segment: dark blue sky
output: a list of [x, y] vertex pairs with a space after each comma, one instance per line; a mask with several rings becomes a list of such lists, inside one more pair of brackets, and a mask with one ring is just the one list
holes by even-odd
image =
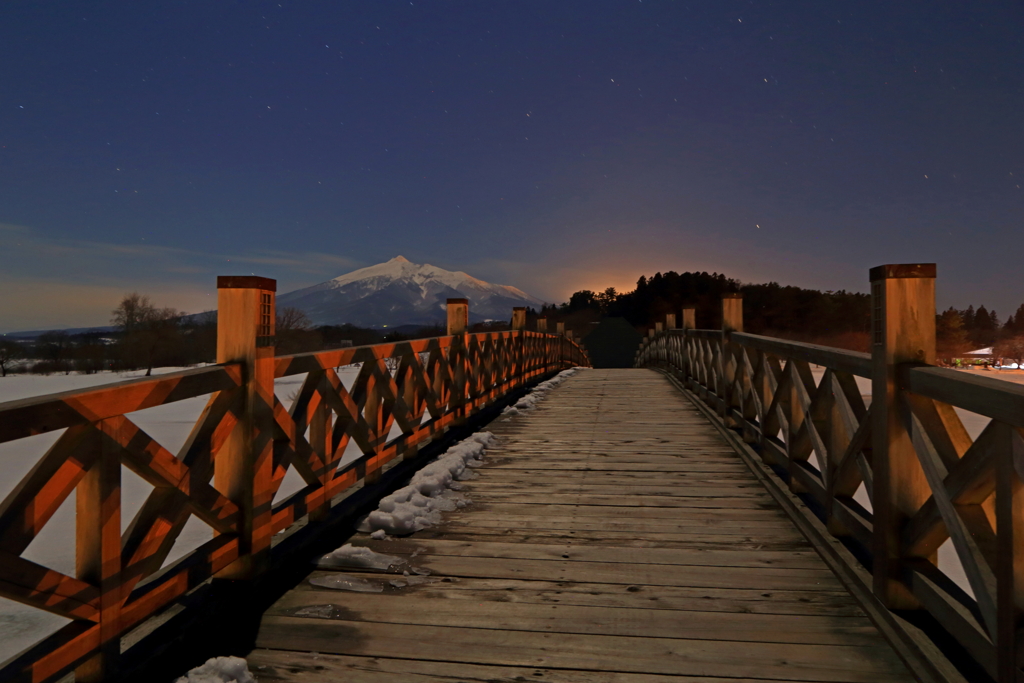
[[1024, 299], [1024, 123], [1024, 5], [1014, 1], [984, 3], [886, 2], [469, 2], [27, 2], [12, 0], [0, 7], [0, 282], [0, 331], [54, 324], [104, 324], [121, 293], [139, 289], [163, 304], [194, 311], [209, 306], [216, 274], [252, 273], [279, 278], [282, 292], [401, 254], [561, 301], [578, 288], [631, 287], [639, 275], [668, 270], [715, 270], [746, 281], [772, 280], [824, 289], [866, 289], [868, 267], [889, 262], [938, 261], [940, 305], [987, 304], [1005, 317]]

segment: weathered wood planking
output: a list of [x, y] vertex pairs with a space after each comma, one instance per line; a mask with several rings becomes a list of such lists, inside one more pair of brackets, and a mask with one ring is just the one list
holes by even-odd
[[[534, 412], [491, 425], [500, 440], [475, 479], [462, 484], [473, 505], [447, 515], [443, 524], [402, 539], [373, 541], [362, 535], [354, 542], [404, 559], [409, 567], [431, 571], [425, 583], [395, 587], [408, 579], [351, 571], [350, 576], [381, 584], [381, 594], [332, 591], [305, 582], [278, 601], [265, 615], [250, 663], [261, 681], [546, 681], [619, 683], [746, 680], [867, 682], [912, 680], [907, 670], [839, 582], [708, 423], [658, 374], [642, 370], [590, 370], [579, 374], [552, 393]], [[340, 572], [317, 570], [310, 578], [336, 577]]]

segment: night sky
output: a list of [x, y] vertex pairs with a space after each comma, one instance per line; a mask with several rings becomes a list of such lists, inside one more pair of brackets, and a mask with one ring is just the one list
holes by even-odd
[[577, 289], [632, 288], [639, 275], [669, 270], [714, 270], [745, 281], [867, 291], [867, 269], [882, 263], [937, 261], [940, 307], [984, 304], [1005, 318], [1024, 298], [1024, 4], [1017, 2], [670, 2], [666, 1], [280, 2], [245, 1], [41, 2], [7, 0], [0, 13], [0, 331], [56, 326], [104, 325], [122, 293], [138, 289], [163, 305], [196, 312], [213, 306], [216, 274], [254, 274], [279, 278], [279, 292], [309, 285], [400, 254], [562, 302]]

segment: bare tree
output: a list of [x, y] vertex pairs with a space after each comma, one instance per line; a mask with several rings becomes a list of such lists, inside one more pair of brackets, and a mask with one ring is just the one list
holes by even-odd
[[294, 330], [308, 330], [312, 328], [312, 321], [305, 312], [300, 309], [293, 307], [286, 307], [277, 311], [275, 323], [277, 334]]
[[280, 354], [296, 353], [314, 350], [321, 345], [321, 337], [313, 328], [313, 323], [306, 313], [298, 308], [286, 307], [277, 311], [275, 323], [276, 352]]
[[19, 343], [8, 340], [0, 340], [0, 376], [5, 377], [7, 372], [15, 361], [23, 357], [23, 349]]
[[53, 370], [70, 374], [72, 367], [70, 360], [70, 354], [72, 346], [70, 336], [65, 331], [51, 331], [40, 335], [36, 341], [36, 352], [52, 364]]
[[148, 296], [134, 292], [124, 296], [116, 309], [112, 310], [111, 324], [118, 328], [125, 336], [130, 335], [142, 326], [153, 315], [154, 309]]
[[1017, 336], [1006, 338], [997, 343], [994, 349], [995, 355], [998, 357], [1009, 359], [1016, 363], [1020, 369], [1024, 364], [1024, 335], [1017, 335]]
[[147, 367], [146, 376], [150, 376], [154, 366], [163, 360], [173, 362], [178, 355], [176, 352], [180, 350], [180, 321], [183, 314], [174, 308], [166, 308], [158, 309], [154, 308], [142, 324], [141, 329], [137, 334], [141, 348], [143, 363]]
[[155, 308], [147, 296], [134, 292], [124, 296], [118, 306], [112, 313], [111, 323], [122, 333], [121, 342], [122, 360], [127, 367], [135, 368], [143, 366], [147, 367], [146, 376], [150, 376], [154, 365], [162, 358], [169, 358], [173, 356], [179, 341], [180, 332], [179, 325], [182, 313], [172, 308]]

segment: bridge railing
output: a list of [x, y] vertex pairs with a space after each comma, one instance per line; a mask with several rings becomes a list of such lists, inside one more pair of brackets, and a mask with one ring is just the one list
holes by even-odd
[[[415, 456], [418, 448], [526, 383], [565, 368], [590, 364], [584, 351], [567, 337], [525, 331], [525, 310], [514, 311], [512, 331], [467, 334], [467, 303], [460, 299], [449, 305], [449, 336], [274, 357], [275, 282], [264, 278], [219, 278], [217, 365], [0, 404], [0, 444], [52, 432], [62, 433], [0, 505], [0, 596], [67, 618], [67, 625], [3, 665], [0, 680], [49, 681], [74, 671], [77, 681], [98, 680], [116, 673], [124, 635], [210, 578], [244, 580], [257, 578], [268, 566], [275, 533], [324, 518], [358, 482], [376, 482], [388, 461]], [[71, 494], [75, 493], [74, 577], [25, 558], [24, 552]], [[135, 424], [128, 414], [207, 395], [207, 403], [177, 455]], [[127, 467], [154, 488], [122, 534], [122, 466]], [[165, 567], [176, 541], [192, 515], [210, 527], [211, 539]], [[305, 373], [305, 379], [287, 408], [274, 393], [274, 379]], [[302, 477], [303, 487], [281, 500], [274, 499], [289, 468]], [[344, 385], [337, 369], [357, 364], [356, 378]]]
[[[935, 366], [934, 266], [882, 266], [872, 270], [872, 353], [867, 354], [743, 333], [741, 302], [737, 294], [723, 300], [723, 330], [692, 330], [693, 309], [684, 310], [684, 328], [653, 331], [637, 352], [637, 366], [661, 367], [701, 399], [798, 493], [804, 496], [830, 532], [855, 549], [873, 575], [873, 591], [883, 605], [895, 610], [925, 610], [996, 681], [1021, 680], [1024, 596], [1024, 386]], [[939, 567], [938, 549], [949, 539], [968, 586], [962, 587]], [[987, 426], [972, 440], [956, 408], [989, 418]]]

